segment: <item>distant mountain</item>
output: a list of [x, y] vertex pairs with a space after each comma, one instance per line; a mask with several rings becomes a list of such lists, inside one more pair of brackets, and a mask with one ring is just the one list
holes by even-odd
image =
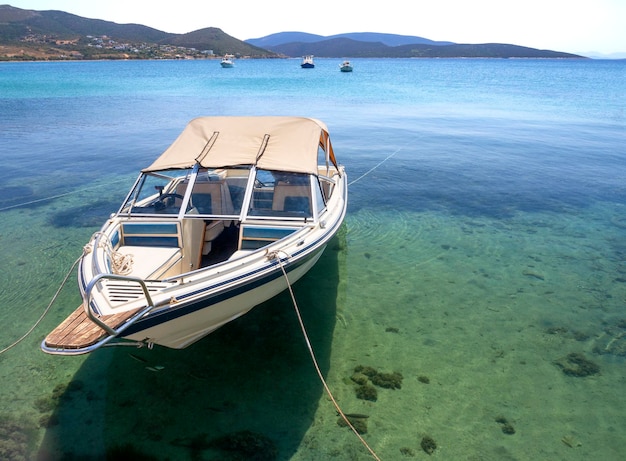
[[260, 38], [244, 40], [246, 43], [266, 49], [270, 49], [277, 46], [296, 42], [307, 43], [311, 43], [340, 38], [344, 38], [362, 42], [378, 42], [391, 47], [412, 44], [450, 45], [454, 42], [433, 41], [422, 37], [368, 32], [345, 33], [329, 36], [323, 36], [301, 32], [280, 32]]
[[437, 42], [420, 37], [400, 35], [373, 33], [350, 33], [335, 35], [327, 37], [299, 32], [283, 32], [256, 39], [245, 40], [250, 44], [256, 45], [283, 55], [295, 57], [305, 55], [314, 55], [318, 57], [367, 57], [371, 58], [382, 57], [447, 58], [573, 58], [584, 58], [578, 55], [548, 50], [542, 50], [514, 45], [493, 43], [481, 44], [458, 44], [451, 42]]
[[310, 43], [322, 41], [326, 39], [324, 36], [301, 32], [281, 32], [258, 38], [245, 40], [246, 43], [263, 48], [267, 49], [271, 47], [295, 42]]
[[[232, 54], [255, 57], [278, 57], [275, 53], [246, 43], [231, 36], [216, 28], [211, 27], [184, 34], [172, 34], [138, 24], [120, 24], [102, 20], [85, 18], [61, 11], [43, 11], [25, 10], [0, 4], [0, 60], [15, 59], [57, 59], [70, 57], [88, 59], [134, 58], [138, 59], [168, 57], [207, 57], [199, 51], [210, 50], [216, 55]], [[179, 47], [184, 49], [175, 50], [170, 47]]]

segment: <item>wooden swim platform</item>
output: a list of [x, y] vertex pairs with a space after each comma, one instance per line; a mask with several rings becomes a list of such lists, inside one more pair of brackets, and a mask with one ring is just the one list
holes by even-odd
[[[79, 349], [91, 346], [108, 336], [108, 333], [95, 323], [91, 321], [85, 312], [84, 307], [81, 305], [71, 314], [46, 337], [45, 342], [46, 346], [50, 348], [65, 349]], [[113, 329], [117, 329], [141, 309], [137, 309], [126, 311], [116, 314], [98, 317], [100, 320]]]

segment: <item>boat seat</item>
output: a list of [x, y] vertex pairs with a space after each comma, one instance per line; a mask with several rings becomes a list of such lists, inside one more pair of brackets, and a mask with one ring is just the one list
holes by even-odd
[[[194, 186], [191, 197], [191, 203], [200, 215], [220, 215], [233, 213], [231, 197], [225, 182], [221, 181], [197, 182]], [[230, 224], [230, 221], [218, 220], [206, 221], [206, 225], [204, 233], [204, 242], [202, 252], [203, 256], [211, 252], [212, 243], [222, 232], [226, 226]]]
[[221, 197], [222, 193], [220, 184], [202, 184], [200, 188], [197, 184], [195, 187], [191, 197], [192, 206], [197, 209], [199, 214], [221, 214], [222, 204]]
[[272, 207], [272, 211], [298, 212], [308, 216], [312, 216], [311, 211], [311, 196], [309, 184], [291, 184], [283, 182], [279, 182], [275, 185]]
[[215, 221], [210, 221], [206, 223], [204, 237], [204, 243], [202, 253], [204, 256], [210, 253], [212, 247], [212, 243], [223, 231], [225, 227], [225, 222], [222, 220], [217, 220]]

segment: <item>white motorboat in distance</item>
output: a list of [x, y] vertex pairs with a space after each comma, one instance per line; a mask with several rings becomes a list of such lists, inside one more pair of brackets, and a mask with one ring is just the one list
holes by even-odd
[[226, 54], [223, 58], [220, 63], [222, 68], [230, 68], [234, 67], [234, 55], [230, 54]]
[[346, 60], [340, 65], [340, 71], [343, 72], [351, 72], [353, 71], [353, 67], [350, 61]]
[[141, 173], [119, 210], [111, 216], [85, 247], [78, 269], [78, 283], [83, 303], [43, 340], [41, 347], [44, 352], [62, 355], [84, 354], [112, 344], [160, 345], [178, 349], [186, 347], [279, 293], [303, 276], [316, 262], [343, 222], [347, 205], [347, 179], [344, 167], [337, 163], [327, 128], [323, 122], [308, 117], [203, 117], [192, 120], [169, 148]]
[[313, 55], [306, 55], [305, 57], [304, 55], [301, 63], [301, 67], [304, 68], [314, 68], [315, 66], [313, 59]]

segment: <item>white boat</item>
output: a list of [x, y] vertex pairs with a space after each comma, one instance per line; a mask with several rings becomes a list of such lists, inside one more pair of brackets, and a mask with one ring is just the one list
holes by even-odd
[[230, 68], [234, 67], [234, 55], [230, 54], [226, 54], [221, 61], [221, 67], [226, 68]]
[[306, 55], [305, 57], [304, 55], [301, 63], [301, 67], [304, 68], [313, 68], [315, 67], [313, 59], [313, 55]]
[[119, 344], [158, 345], [179, 349], [186, 347], [279, 293], [302, 277], [316, 262], [343, 222], [347, 204], [347, 179], [344, 167], [337, 163], [325, 124], [315, 119], [294, 117], [201, 117], [191, 121], [169, 148], [141, 173], [119, 210], [111, 216], [85, 247], [78, 269], [78, 283], [83, 303], [43, 340], [41, 347], [44, 352], [61, 355], [77, 355], [91, 352], [102, 346]]
[[353, 71], [353, 67], [350, 61], [346, 60], [340, 65], [340, 71], [343, 72], [351, 72]]

